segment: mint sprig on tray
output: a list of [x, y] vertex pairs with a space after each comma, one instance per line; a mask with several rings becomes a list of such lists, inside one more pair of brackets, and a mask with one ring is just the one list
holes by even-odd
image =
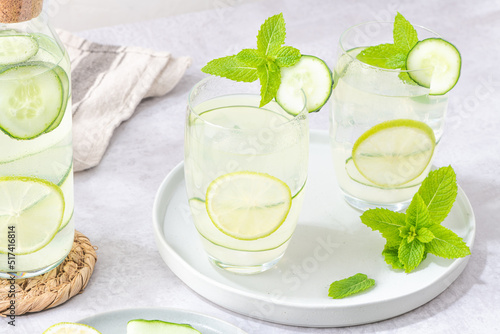
[[369, 278], [364, 274], [359, 273], [350, 277], [340, 280], [334, 282], [330, 285], [329, 290], [328, 296], [334, 299], [341, 299], [354, 294], [359, 293], [368, 289], [375, 285], [375, 280]]
[[457, 195], [456, 175], [450, 165], [430, 172], [413, 198], [405, 214], [380, 208], [365, 211], [361, 217], [362, 223], [374, 230], [378, 230], [387, 241], [382, 253], [386, 262], [395, 269], [403, 269], [408, 273], [414, 270], [426, 257], [428, 253], [445, 258], [460, 258], [471, 254], [470, 249], [463, 240], [452, 231], [441, 224], [450, 212]]
[[281, 77], [280, 68], [292, 66], [296, 64], [301, 58], [301, 54], [299, 50], [290, 46], [283, 46], [285, 41], [286, 33], [285, 21], [281, 13], [268, 18], [261, 26], [257, 36], [257, 49], [244, 49], [235, 55], [216, 59], [209, 62], [206, 66], [202, 68], [203, 72], [227, 78], [235, 81], [252, 82], [259, 79], [261, 86], [261, 95], [260, 108], [268, 103], [275, 97], [281, 82]]

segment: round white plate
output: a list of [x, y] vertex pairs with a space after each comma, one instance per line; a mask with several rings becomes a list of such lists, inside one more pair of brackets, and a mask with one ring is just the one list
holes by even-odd
[[218, 319], [201, 314], [177, 309], [165, 308], [134, 308], [114, 311], [103, 313], [90, 317], [79, 320], [78, 323], [86, 324], [95, 328], [103, 334], [125, 334], [128, 321], [135, 319], [159, 320], [176, 323], [181, 323], [188, 324], [204, 334], [246, 334], [244, 331], [230, 324]]
[[[178, 165], [164, 180], [157, 193], [153, 210], [155, 237], [161, 256], [174, 273], [192, 289], [209, 300], [225, 308], [256, 318], [278, 323], [300, 326], [321, 327], [347, 326], [379, 321], [408, 312], [431, 300], [447, 288], [465, 268], [469, 257], [458, 259], [444, 259], [429, 255], [418, 269], [409, 274], [391, 269], [385, 262], [381, 254], [384, 246], [384, 238], [360, 222], [361, 213], [346, 204], [341, 195], [334, 174], [327, 132], [311, 131], [309, 174], [304, 204], [296, 230], [287, 251], [277, 267], [258, 275], [244, 276], [228, 273], [211, 265], [204, 252], [190, 215], [184, 181], [183, 164]], [[443, 225], [453, 230], [472, 248], [475, 232], [474, 214], [465, 193], [459, 188], [457, 199]], [[328, 298], [328, 286], [334, 281], [351, 276], [357, 273], [363, 273], [376, 280], [376, 287], [362, 293], [339, 300]]]

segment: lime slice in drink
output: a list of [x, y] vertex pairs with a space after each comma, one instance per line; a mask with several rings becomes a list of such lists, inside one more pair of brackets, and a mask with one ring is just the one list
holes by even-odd
[[34, 62], [8, 67], [0, 70], [0, 122], [0, 129], [10, 136], [17, 139], [32, 139], [42, 134], [57, 120], [64, 101], [64, 91], [59, 74], [52, 69], [53, 65], [41, 62]]
[[43, 334], [102, 334], [94, 328], [90, 326], [83, 324], [66, 322], [62, 322], [54, 325], [48, 328]]
[[362, 176], [371, 182], [383, 188], [395, 188], [407, 183], [421, 175], [431, 161], [435, 146], [435, 136], [433, 130], [426, 124], [420, 121], [405, 119], [399, 119], [379, 123], [361, 135], [354, 144], [352, 151], [352, 158], [357, 169]]
[[[65, 206], [63, 194], [59, 187], [54, 184], [44, 180], [30, 177], [0, 177], [0, 231], [5, 235], [12, 231], [15, 235], [11, 243], [7, 238], [0, 238], [0, 253], [5, 253], [9, 252], [18, 255], [29, 254], [38, 251], [47, 245], [57, 233], [62, 222]], [[14, 243], [14, 250], [10, 247]]]
[[127, 324], [127, 334], [164, 334], [168, 333], [175, 334], [197, 334], [201, 333], [188, 324], [182, 324], [167, 322], [159, 320], [149, 320], [137, 319], [135, 320], [130, 320]]
[[268, 236], [277, 230], [285, 220], [291, 207], [291, 192], [287, 184], [275, 177], [264, 173], [250, 172], [236, 172], [223, 175], [212, 181], [207, 190], [206, 201], [206, 207], [208, 215], [216, 227], [225, 234], [234, 238], [244, 240], [254, 240]]

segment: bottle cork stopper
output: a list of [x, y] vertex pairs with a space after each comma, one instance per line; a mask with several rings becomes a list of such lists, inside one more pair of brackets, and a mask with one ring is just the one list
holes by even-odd
[[32, 19], [36, 17], [41, 13], [43, 5], [43, 0], [0, 0], [0, 23], [14, 23], [27, 21]]

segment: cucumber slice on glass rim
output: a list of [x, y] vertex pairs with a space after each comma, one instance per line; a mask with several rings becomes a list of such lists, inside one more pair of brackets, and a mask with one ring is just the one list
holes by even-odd
[[303, 103], [302, 99], [304, 94], [307, 101], [306, 109], [310, 112], [317, 112], [328, 100], [332, 92], [333, 82], [333, 78], [332, 73], [324, 61], [314, 56], [306, 55], [302, 55], [300, 60], [293, 66], [281, 68], [281, 83], [278, 91], [276, 95], [276, 102], [286, 111], [292, 115], [297, 115], [302, 111]]
[[429, 38], [418, 42], [410, 51], [407, 56], [406, 65], [407, 70], [409, 70], [408, 75], [419, 85], [430, 89], [429, 95], [443, 95], [453, 88], [459, 79], [461, 68], [461, 57], [459, 52], [454, 45], [440, 38]]

